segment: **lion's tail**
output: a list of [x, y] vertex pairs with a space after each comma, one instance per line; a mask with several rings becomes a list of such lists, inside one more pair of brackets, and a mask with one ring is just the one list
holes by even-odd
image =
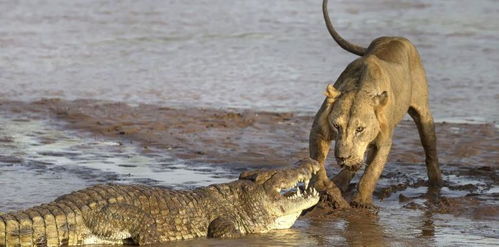
[[340, 36], [336, 31], [333, 26], [330, 18], [328, 12], [327, 8], [328, 0], [323, 0], [323, 13], [326, 25], [329, 32], [335, 41], [344, 49], [352, 53], [357, 55], [362, 56], [366, 53], [366, 48], [353, 44], [347, 41]]

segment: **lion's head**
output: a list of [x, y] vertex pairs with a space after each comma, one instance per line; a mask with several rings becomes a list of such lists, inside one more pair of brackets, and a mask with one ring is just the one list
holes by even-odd
[[359, 169], [364, 162], [365, 153], [368, 147], [377, 137], [386, 122], [380, 111], [382, 107], [386, 104], [388, 96], [386, 91], [374, 94], [365, 90], [350, 90], [342, 91], [335, 89], [332, 85], [328, 85], [326, 93], [328, 103], [333, 104], [330, 114], [328, 116], [328, 123], [332, 132], [336, 133], [335, 146], [335, 156], [337, 161], [340, 166], [349, 168], [353, 170]]

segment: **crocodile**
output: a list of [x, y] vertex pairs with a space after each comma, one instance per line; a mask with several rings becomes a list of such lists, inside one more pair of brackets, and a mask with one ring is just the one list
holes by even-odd
[[125, 244], [146, 245], [199, 237], [232, 238], [252, 233], [263, 233], [276, 229], [285, 229], [291, 227], [302, 212], [319, 202], [319, 193], [310, 185], [320, 167], [319, 163], [311, 159], [304, 159], [290, 168], [246, 171], [241, 173], [238, 180], [222, 184], [216, 184], [191, 190], [175, 190], [156, 186], [113, 184], [104, 184], [96, 185], [64, 195], [49, 203], [23, 210], [0, 215], [0, 247], [20, 246], [57, 246], [97, 244]]

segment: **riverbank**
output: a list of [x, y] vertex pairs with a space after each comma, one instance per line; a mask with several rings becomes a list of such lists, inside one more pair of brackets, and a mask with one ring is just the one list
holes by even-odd
[[[200, 178], [194, 175], [187, 175], [184, 183], [193, 187], [235, 179], [240, 171], [249, 169], [277, 167], [291, 164], [300, 158], [307, 155], [308, 135], [313, 116], [231, 109], [172, 108], [153, 105], [130, 105], [121, 103], [86, 100], [70, 101], [51, 99], [29, 103], [6, 101], [0, 103], [0, 113], [27, 121], [31, 119], [45, 120], [61, 129], [71, 131], [70, 135], [84, 135], [113, 145], [94, 144], [71, 145], [70, 152], [91, 153], [88, 146], [96, 146], [106, 158], [102, 164], [94, 162], [91, 169], [74, 169], [76, 165], [85, 164], [85, 160], [72, 164], [49, 158], [65, 156], [55, 151], [41, 153], [50, 160], [44, 164], [23, 162], [22, 155], [3, 156], [0, 163], [12, 171], [0, 170], [2, 186], [0, 190], [25, 195], [14, 199], [18, 208], [7, 207], [12, 210], [31, 206], [42, 201], [44, 195], [38, 197], [22, 192], [33, 186], [39, 186], [38, 191], [45, 191], [54, 197], [91, 184], [107, 182], [141, 183], [155, 185], [180, 187], [171, 181], [172, 171], [198, 170], [205, 173]], [[216, 240], [175, 243], [180, 246], [192, 244], [199, 246], [221, 245], [230, 246], [235, 242], [257, 245], [263, 241], [271, 245], [295, 245], [308, 246], [338, 244], [343, 245], [374, 243], [379, 246], [397, 243], [410, 246], [453, 245], [458, 243], [491, 244], [498, 236], [499, 216], [497, 172], [499, 157], [497, 146], [499, 134], [497, 128], [491, 124], [468, 124], [436, 123], [440, 163], [446, 184], [439, 193], [430, 192], [425, 184], [426, 172], [424, 164], [424, 155], [415, 126], [411, 121], [402, 121], [395, 132], [393, 148], [387, 165], [374, 194], [374, 203], [381, 207], [379, 216], [370, 216], [364, 212], [354, 209], [347, 211], [318, 210], [300, 219], [292, 229], [260, 236], [251, 236], [237, 240]], [[47, 176], [50, 182], [40, 187], [35, 178], [29, 187], [15, 184], [27, 177]], [[4, 149], [9, 147], [9, 136], [23, 136], [21, 128], [17, 130], [10, 129], [1, 140]], [[130, 174], [137, 173], [136, 177], [128, 178], [122, 170], [110, 169], [110, 163], [129, 170]], [[50, 139], [26, 145], [44, 146], [50, 144]], [[328, 166], [331, 174], [337, 173], [338, 167]], [[149, 158], [130, 159], [135, 153]], [[354, 188], [354, 183], [345, 197], [350, 197]], [[23, 178], [8, 175], [23, 173]], [[123, 158], [110, 160], [111, 156], [118, 156]], [[180, 159], [183, 166], [176, 166]], [[122, 147], [114, 151], [113, 146]], [[22, 166], [27, 169], [15, 170]], [[37, 169], [28, 168], [35, 165]]]

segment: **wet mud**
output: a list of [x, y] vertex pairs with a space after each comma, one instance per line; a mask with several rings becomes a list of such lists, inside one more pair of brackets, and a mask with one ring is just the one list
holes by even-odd
[[[0, 191], [9, 199], [0, 203], [0, 211], [13, 210], [52, 200], [57, 196], [94, 183], [109, 182], [140, 183], [185, 188], [228, 181], [235, 178], [242, 170], [289, 165], [307, 154], [307, 142], [312, 116], [293, 113], [278, 113], [228, 109], [174, 108], [152, 105], [138, 105], [88, 100], [71, 101], [52, 99], [29, 103], [5, 101], [0, 104], [0, 109], [3, 119], [0, 141], [3, 150], [11, 152], [0, 156], [1, 170]], [[440, 123], [436, 125], [441, 166], [445, 183], [443, 189], [435, 191], [427, 187], [423, 152], [414, 123], [404, 120], [396, 130], [391, 155], [374, 194], [374, 203], [380, 208], [377, 215], [361, 209], [335, 210], [320, 205], [300, 218], [292, 229], [230, 240], [196, 240], [172, 243], [172, 246], [232, 246], [236, 244], [278, 246], [458, 246], [464, 244], [487, 246], [494, 245], [499, 237], [499, 192], [497, 179], [499, 131], [493, 124], [468, 124]], [[344, 196], [349, 199], [355, 190], [358, 175]], [[36, 140], [17, 137], [15, 133], [27, 129], [32, 130], [17, 135], [34, 135]], [[185, 180], [174, 182], [175, 171], [185, 172]], [[339, 169], [330, 160], [329, 175], [336, 174]], [[28, 176], [35, 179], [23, 186], [21, 180]]]

